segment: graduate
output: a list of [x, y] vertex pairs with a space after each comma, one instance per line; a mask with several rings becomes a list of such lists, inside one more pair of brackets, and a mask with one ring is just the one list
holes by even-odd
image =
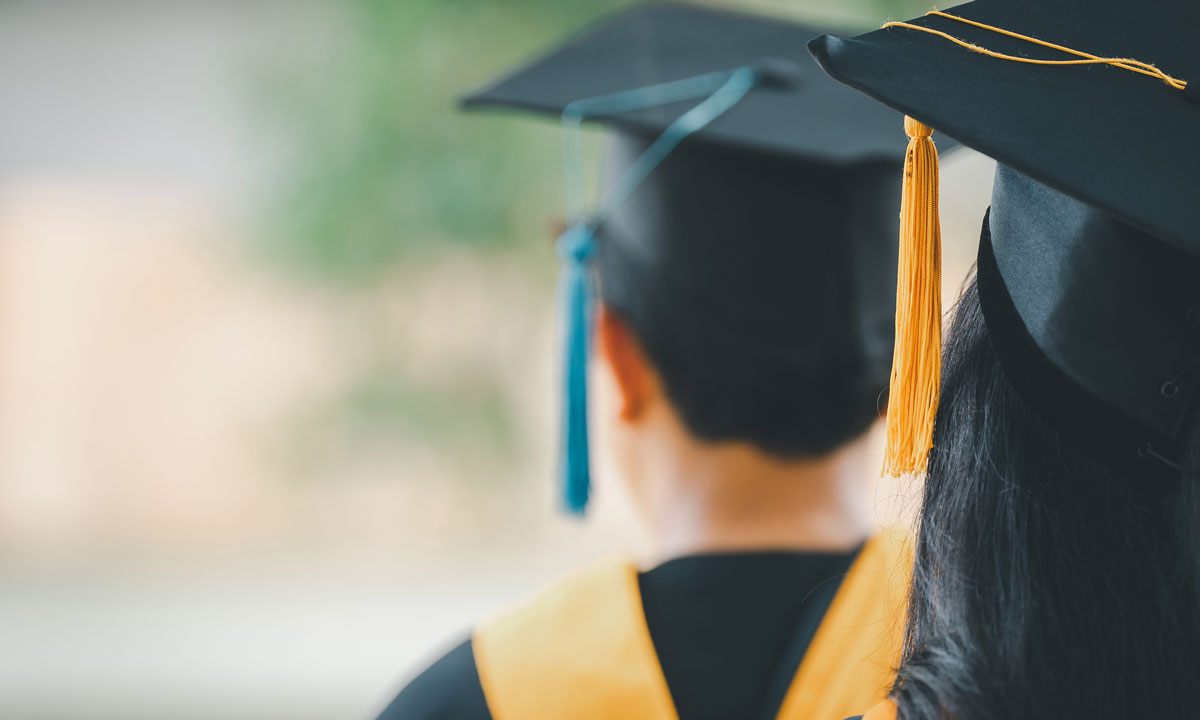
[[[865, 483], [879, 468], [864, 452], [864, 437], [885, 406], [893, 333], [902, 147], [896, 144], [902, 116], [828, 79], [805, 49], [818, 30], [761, 18], [678, 5], [641, 7], [590, 30], [468, 98], [468, 107], [514, 108], [562, 119], [566, 136], [568, 228], [557, 243], [563, 271], [565, 390], [562, 477], [565, 508], [582, 514], [590, 493], [586, 379], [589, 358], [599, 379], [594, 418], [604, 423], [613, 456], [655, 544], [657, 563], [640, 570], [623, 561], [588, 568], [490, 620], [406, 687], [382, 715], [386, 720], [576, 718], [716, 719], [839, 718], [883, 698], [898, 656], [908, 548], [901, 538], [874, 534]], [[577, 132], [581, 122], [597, 122], [611, 130], [604, 193], [585, 209]]]
[[[1057, 0], [1051, 4], [979, 0], [848, 40], [824, 36], [810, 45], [815, 57], [833, 76], [904, 112], [910, 141], [902, 221], [900, 286], [888, 458], [894, 472], [927, 472], [903, 658], [889, 701], [868, 712], [868, 719], [1192, 718], [1200, 713], [1200, 10], [1192, 0]], [[959, 302], [943, 355], [937, 355], [937, 160], [927, 140], [936, 129], [998, 160], [990, 211], [983, 220], [976, 273]]]

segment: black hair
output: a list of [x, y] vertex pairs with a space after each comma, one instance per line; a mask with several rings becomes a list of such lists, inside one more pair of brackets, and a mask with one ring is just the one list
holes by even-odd
[[[944, 351], [941, 401], [921, 510], [904, 650], [893, 692], [902, 720], [936, 719], [984, 720], [1046, 718], [1182, 718], [1200, 713], [1200, 478], [1182, 475], [1165, 486], [1106, 466], [1040, 421], [1011, 388], [987, 331], [974, 280], [969, 282], [959, 302]], [[1189, 466], [1200, 467], [1200, 431], [1193, 420]]]
[[[783, 458], [824, 456], [863, 434], [880, 416], [880, 407], [886, 407], [888, 373], [859, 358], [846, 358], [816, 368], [803, 352], [788, 347], [805, 343], [803, 337], [787, 339], [790, 325], [780, 316], [775, 338], [748, 339], [722, 318], [688, 305], [630, 309], [604, 298], [609, 308], [627, 322], [663, 382], [667, 396], [691, 434], [705, 441], [745, 441], [770, 454]], [[782, 306], [756, 307], [751, 299], [742, 300], [742, 310], [764, 316], [815, 310]]]
[[[895, 268], [898, 203], [895, 163], [873, 162], [842, 168], [809, 163], [771, 153], [684, 143], [656, 168], [653, 176], [600, 227], [596, 261], [601, 295], [607, 307], [627, 321], [664, 383], [666, 394], [692, 435], [706, 441], [745, 441], [781, 458], [826, 455], [865, 432], [879, 417], [889, 379], [894, 329]], [[624, 133], [612, 141], [610, 165], [618, 175], [646, 150], [649, 138]]]

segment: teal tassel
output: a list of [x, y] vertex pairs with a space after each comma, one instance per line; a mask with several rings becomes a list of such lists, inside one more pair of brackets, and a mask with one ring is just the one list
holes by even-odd
[[592, 322], [593, 303], [590, 270], [590, 261], [594, 248], [592, 229], [581, 224], [568, 229], [556, 242], [562, 264], [559, 293], [563, 316], [562, 323], [564, 403], [561, 445], [559, 459], [565, 511], [575, 515], [584, 515], [590, 494], [590, 460], [588, 434], [587, 378]]
[[[588, 436], [587, 375], [594, 303], [589, 263], [594, 251], [593, 228], [609, 216], [685, 137], [703, 128], [741, 100], [756, 85], [757, 75], [755, 69], [744, 67], [571, 102], [563, 111], [564, 157], [568, 219], [576, 222], [555, 243], [562, 263], [559, 292], [562, 310], [563, 374], [563, 421], [559, 461], [565, 511], [583, 516], [590, 497], [590, 462]], [[586, 220], [583, 176], [580, 125], [589, 116], [613, 114], [700, 97], [706, 99], [676, 119], [606, 192], [597, 211]]]

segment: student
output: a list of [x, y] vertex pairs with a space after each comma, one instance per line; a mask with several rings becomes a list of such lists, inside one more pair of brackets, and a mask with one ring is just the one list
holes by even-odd
[[[1043, 4], [980, 0], [850, 40], [822, 37], [810, 45], [815, 57], [833, 76], [911, 114], [912, 157], [901, 253], [931, 246], [936, 228], [936, 167], [922, 137], [935, 127], [998, 160], [992, 204], [983, 224], [976, 275], [960, 300], [944, 352], [941, 397], [932, 436], [903, 659], [889, 701], [867, 714], [875, 718], [987, 720], [1017, 718], [1185, 718], [1200, 713], [1200, 42], [1200, 14], [1191, 0], [1061, 0]], [[933, 403], [898, 397], [894, 381], [892, 400], [913, 400], [893, 432], [898, 470], [917, 469], [929, 446], [921, 440], [921, 413]], [[899, 335], [896, 354], [916, 376], [931, 366], [909, 334]], [[915, 281], [897, 306], [916, 309], [930, 289]], [[896, 327], [916, 327], [921, 313], [902, 310]], [[930, 260], [903, 267], [901, 274], [929, 272]]]
[[[899, 178], [903, 149], [894, 147], [901, 116], [825, 78], [805, 50], [817, 31], [781, 22], [676, 5], [644, 7], [593, 29], [467, 100], [470, 106], [515, 107], [574, 119], [596, 119], [612, 130], [606, 193], [589, 213], [573, 205], [559, 249], [565, 265], [568, 369], [564, 471], [568, 507], [581, 512], [589, 494], [584, 379], [589, 351], [612, 390], [595, 417], [606, 423], [616, 462], [656, 543], [659, 564], [642, 572], [623, 562], [584, 570], [488, 623], [411, 683], [382, 715], [389, 720], [436, 718], [682, 718], [835, 718], [882, 698], [898, 655], [899, 607], [907, 574], [901, 541], [873, 535], [864, 489], [872, 472], [862, 441], [885, 402], [893, 323]], [[569, 194], [578, 194], [580, 164], [568, 133]], [[600, 297], [588, 310], [593, 272]]]

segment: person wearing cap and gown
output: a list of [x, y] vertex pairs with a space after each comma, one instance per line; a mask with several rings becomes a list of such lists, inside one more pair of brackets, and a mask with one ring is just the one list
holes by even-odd
[[[893, 142], [901, 116], [827, 79], [807, 54], [806, 43], [820, 31], [770, 19], [677, 5], [642, 7], [588, 30], [540, 59], [466, 99], [468, 108], [511, 107], [565, 119], [570, 227], [562, 236], [566, 398], [563, 469], [567, 508], [581, 513], [589, 495], [586, 393], [582, 386], [590, 353], [609, 390], [595, 416], [605, 422], [617, 465], [656, 544], [657, 564], [641, 571], [625, 561], [588, 568], [490, 620], [408, 685], [381, 715], [388, 720], [442, 718], [654, 718], [831, 718], [883, 697], [897, 658], [908, 549], [902, 536], [873, 533], [865, 484], [873, 472], [863, 442], [885, 403], [891, 348], [902, 151]], [[576, 126], [591, 119], [611, 129], [606, 192], [590, 211], [580, 209]]]
[[[890, 420], [888, 459], [896, 473], [927, 471], [903, 657], [889, 700], [867, 713], [868, 720], [1200, 717], [1200, 41], [1200, 10], [1192, 0], [1057, 0], [1051, 4], [979, 0], [851, 39], [823, 36], [810, 44], [814, 57], [834, 77], [907, 114], [910, 145], [905, 187], [893, 400], [900, 412]], [[983, 221], [976, 270], [959, 302], [942, 356], [938, 356], [936, 154], [929, 140], [932, 128], [998, 160], [990, 209]]]

